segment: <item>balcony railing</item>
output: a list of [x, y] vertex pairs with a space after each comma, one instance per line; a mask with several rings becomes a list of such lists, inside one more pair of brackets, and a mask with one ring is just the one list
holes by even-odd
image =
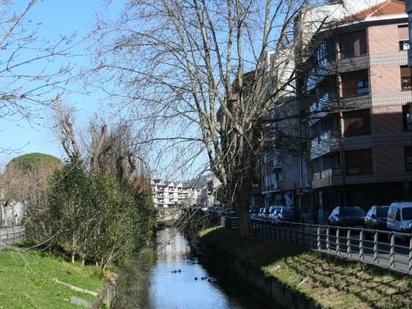
[[311, 141], [311, 159], [314, 159], [330, 152], [333, 152], [335, 147], [337, 144], [337, 132], [330, 130], [329, 130], [320, 134], [320, 136], [315, 138]]

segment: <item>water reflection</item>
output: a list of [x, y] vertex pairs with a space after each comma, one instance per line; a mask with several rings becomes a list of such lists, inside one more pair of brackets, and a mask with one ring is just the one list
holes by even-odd
[[[189, 244], [182, 234], [172, 229], [165, 229], [157, 232], [156, 247], [156, 260], [151, 259], [147, 255], [133, 262], [131, 268], [122, 276], [130, 278], [121, 280], [122, 287], [119, 299], [116, 303], [115, 308], [183, 309], [197, 308], [229, 309], [265, 308], [261, 305], [258, 305], [256, 301], [251, 299], [247, 292], [238, 290], [233, 284], [224, 284], [210, 274], [197, 260], [191, 253]], [[133, 271], [128, 271], [134, 267], [140, 268]]]

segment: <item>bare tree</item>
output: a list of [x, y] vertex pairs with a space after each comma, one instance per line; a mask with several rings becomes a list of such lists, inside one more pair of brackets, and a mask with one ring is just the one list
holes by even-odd
[[56, 114], [57, 124], [59, 131], [57, 135], [66, 154], [69, 158], [73, 158], [83, 165], [92, 173], [107, 173], [117, 177], [121, 183], [134, 183], [138, 186], [143, 185], [142, 179], [148, 178], [148, 172], [144, 157], [145, 157], [145, 147], [136, 142], [136, 135], [130, 122], [123, 120], [114, 121], [114, 124], [109, 125], [104, 121], [96, 118], [90, 121], [88, 132], [87, 136], [82, 136], [78, 138], [79, 134], [75, 131], [74, 122], [75, 118], [73, 109], [61, 107]]
[[[100, 73], [105, 83], [102, 87], [110, 94], [125, 100], [135, 110], [134, 119], [143, 123], [151, 123], [143, 128], [155, 129], [150, 139], [143, 142], [178, 144], [190, 144], [191, 150], [179, 155], [187, 157], [185, 164], [192, 164], [199, 155], [206, 153], [211, 170], [221, 183], [220, 193], [237, 208], [240, 220], [240, 228], [242, 236], [249, 236], [250, 224], [248, 213], [254, 169], [266, 145], [262, 129], [262, 118], [276, 106], [284, 106], [290, 100], [282, 99], [294, 93], [296, 75], [294, 61], [296, 54], [296, 37], [308, 35], [308, 27], [299, 21], [304, 10], [310, 3], [305, 0], [224, 0], [211, 1], [199, 0], [174, 0], [152, 1], [130, 1], [116, 24], [101, 22], [97, 30], [99, 51], [95, 71]], [[316, 25], [310, 24], [310, 32], [318, 31], [324, 23], [323, 16]], [[108, 89], [108, 80], [116, 85], [117, 89]]]
[[55, 42], [40, 39], [37, 34], [39, 25], [30, 20], [28, 16], [38, 1], [34, 0], [27, 0], [24, 10], [19, 13], [12, 12], [12, 6], [9, 1], [2, 1], [0, 5], [0, 52], [1, 56], [0, 65], [0, 118], [9, 118], [17, 116], [27, 118], [38, 114], [38, 108], [54, 106], [63, 92], [64, 87], [69, 78], [68, 74], [71, 70], [69, 64], [57, 65], [52, 62], [62, 57], [67, 56], [73, 43], [73, 36], [63, 36]]

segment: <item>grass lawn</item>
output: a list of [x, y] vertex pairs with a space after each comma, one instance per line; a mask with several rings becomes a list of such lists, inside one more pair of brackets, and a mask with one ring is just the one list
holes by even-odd
[[69, 303], [69, 297], [74, 296], [90, 301], [94, 299], [92, 295], [76, 292], [65, 286], [55, 282], [54, 279], [85, 289], [97, 292], [103, 287], [103, 274], [98, 268], [89, 266], [83, 267], [79, 265], [69, 263], [60, 258], [35, 252], [0, 251], [0, 309], [11, 308], [77, 308], [80, 307]]
[[304, 251], [292, 245], [278, 242], [269, 241], [241, 240], [238, 233], [222, 228], [212, 228], [202, 231], [199, 235], [202, 243], [211, 249], [223, 252], [232, 252], [241, 260], [249, 263], [261, 270], [263, 275], [274, 277], [291, 288], [313, 299], [323, 307], [330, 308], [412, 308], [412, 280], [410, 276], [396, 274], [360, 263], [347, 261], [327, 256], [310, 251]]

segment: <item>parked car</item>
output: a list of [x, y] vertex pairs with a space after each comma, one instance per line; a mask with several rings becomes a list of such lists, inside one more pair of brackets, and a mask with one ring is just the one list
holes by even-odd
[[272, 223], [276, 222], [277, 218], [277, 217], [279, 213], [282, 208], [285, 208], [285, 206], [281, 205], [273, 205], [269, 207], [269, 211], [268, 218]]
[[251, 207], [249, 210], [249, 214], [251, 219], [256, 219], [258, 218], [259, 208], [257, 207]]
[[363, 226], [365, 214], [363, 210], [359, 207], [335, 207], [331, 213], [328, 219], [328, 224], [336, 226]]
[[387, 218], [389, 207], [390, 206], [372, 206], [367, 213], [364, 220], [365, 227], [372, 229], [386, 229], [387, 223]]
[[393, 202], [389, 207], [387, 219], [387, 228], [391, 230], [400, 232], [411, 233], [412, 231], [412, 202]]
[[259, 209], [258, 216], [259, 219], [265, 219], [266, 217], [267, 212], [267, 208], [263, 207]]
[[292, 207], [284, 207], [280, 209], [278, 214], [277, 217], [277, 222], [290, 222], [297, 221], [297, 214], [296, 210]]

